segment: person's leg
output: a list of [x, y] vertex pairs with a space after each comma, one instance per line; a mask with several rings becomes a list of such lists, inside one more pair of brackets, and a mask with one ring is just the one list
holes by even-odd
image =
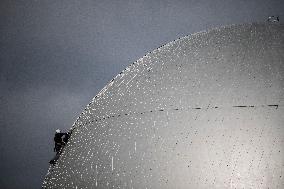
[[60, 143], [56, 143], [55, 149], [57, 154], [61, 149], [62, 147], [62, 144]]
[[55, 157], [51, 160], [50, 161], [49, 163], [55, 165], [60, 156], [60, 153], [56, 153]]

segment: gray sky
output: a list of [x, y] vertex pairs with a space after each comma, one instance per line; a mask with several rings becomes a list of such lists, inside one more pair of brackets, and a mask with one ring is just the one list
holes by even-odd
[[114, 77], [127, 66], [149, 52], [173, 40], [198, 31], [229, 24], [266, 21], [267, 17], [271, 15], [279, 15], [282, 24], [284, 17], [284, 0], [254, 0], [250, 1], [240, 0], [200, 0], [184, 1], [180, 0], [172, 1], [149, 0], [139, 1], [128, 0], [114, 1], [105, 0], [101, 1], [91, 0], [82, 1], [66, 0], [57, 1], [53, 0], [16, 1], [2, 0], [0, 4], [0, 134], [0, 188], [39, 188], [49, 166], [48, 162], [54, 156], [53, 147], [53, 135], [56, 128], [66, 130], [71, 127], [73, 123], [83, 109], [98, 92]]

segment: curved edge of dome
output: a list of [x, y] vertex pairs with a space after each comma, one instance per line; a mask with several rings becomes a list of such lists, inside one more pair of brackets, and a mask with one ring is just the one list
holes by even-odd
[[[95, 97], [93, 97], [89, 104], [85, 107], [81, 114], [77, 117], [76, 121], [73, 124], [69, 131], [71, 131], [83, 125], [83, 121], [80, 121], [81, 116], [85, 114], [89, 107], [99, 98], [103, 96], [106, 92], [114, 83], [120, 76], [124, 75], [133, 68], [133, 66], [137, 65], [144, 64], [149, 67], [149, 65], [144, 63], [143, 60], [150, 58], [153, 54], [158, 53], [175, 44], [183, 41], [184, 40], [192, 40], [203, 35], [207, 34], [211, 32], [224, 30], [227, 29], [239, 27], [242, 28], [248, 28], [254, 26], [275, 25], [274, 23], [257, 23], [252, 23], [234, 24], [222, 26], [200, 31], [178, 38], [163, 45], [151, 51], [146, 53], [145, 55], [129, 65], [122, 71], [118, 74], [103, 87]], [[42, 188], [45, 188], [49, 178], [48, 176], [52, 171], [54, 167], [50, 164], [48, 171], [42, 184]], [[283, 24], [276, 24], [279, 25], [284, 26]], [[64, 152], [60, 155], [64, 155]]]
[[[257, 22], [253, 22], [251, 23], [233, 24], [215, 27], [209, 29], [201, 30], [201, 31], [186, 35], [182, 37], [180, 37], [161, 46], [155, 49], [148, 52], [143, 56], [134, 62], [129, 65], [105, 85], [98, 93], [90, 102], [84, 109], [73, 124], [70, 130], [72, 130], [78, 127], [78, 126], [82, 126], [83, 122], [79, 124], [81, 116], [85, 114], [90, 106], [99, 98], [103, 96], [105, 93], [113, 84], [119, 77], [123, 77], [126, 73], [130, 71], [132, 67], [136, 65], [143, 64], [147, 66], [147, 64], [142, 63], [143, 60], [147, 58], [151, 58], [150, 56], [165, 50], [171, 46], [184, 40], [192, 40], [203, 35], [216, 31], [218, 31], [239, 27], [241, 28], [248, 27], [263, 25], [275, 25], [275, 23]], [[278, 23], [277, 23], [277, 25], [283, 25]]]

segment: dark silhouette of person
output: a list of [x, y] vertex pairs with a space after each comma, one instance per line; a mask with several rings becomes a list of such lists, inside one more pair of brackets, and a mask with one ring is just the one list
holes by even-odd
[[70, 133], [61, 133], [61, 132], [58, 128], [55, 133], [54, 140], [55, 143], [54, 150], [56, 153], [55, 157], [51, 160], [50, 161], [49, 163], [54, 165], [59, 158], [61, 151], [62, 153], [62, 148], [65, 146], [68, 141], [68, 140], [70, 137]]
[[56, 153], [59, 153], [61, 149], [65, 144], [64, 140], [63, 142], [63, 137], [67, 134], [65, 133], [60, 133], [62, 132], [58, 129], [57, 128], [54, 138], [55, 145], [54, 150]]

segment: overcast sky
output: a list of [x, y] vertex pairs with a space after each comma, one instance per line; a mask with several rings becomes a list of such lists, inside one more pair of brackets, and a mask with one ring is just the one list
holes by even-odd
[[278, 0], [186, 0], [143, 0], [139, 1], [127, 0], [115, 1], [103, 0], [99, 1], [49, 0], [0, 0], [0, 132], [0, 188], [39, 188], [49, 166], [48, 162], [54, 156], [53, 147], [53, 137], [55, 129], [67, 130], [90, 101], [107, 83], [127, 66], [149, 52], [175, 39], [203, 30], [224, 25], [253, 22], [265, 22], [270, 15], [278, 15], [282, 24], [284, 17], [284, 0]]

